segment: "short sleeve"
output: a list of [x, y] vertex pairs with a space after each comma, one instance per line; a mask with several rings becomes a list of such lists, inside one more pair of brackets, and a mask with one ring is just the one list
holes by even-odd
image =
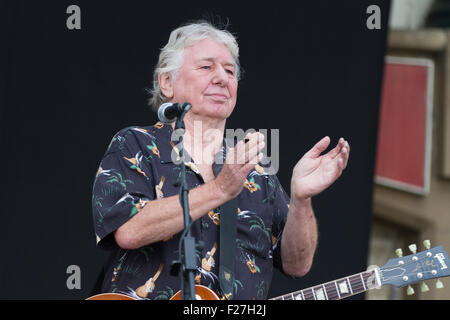
[[286, 221], [288, 213], [289, 208], [290, 198], [287, 194], [283, 188], [276, 175], [271, 175], [268, 180], [269, 198], [271, 198], [272, 204], [273, 215], [272, 230], [272, 240], [273, 262], [275, 267], [281, 271], [283, 271], [282, 267], [281, 254], [281, 239], [283, 231]]
[[93, 187], [92, 204], [93, 215], [97, 244], [99, 247], [106, 248], [112, 245], [114, 241], [113, 233], [141, 210], [151, 201], [156, 198], [154, 193], [151, 165], [151, 159], [145, 155], [139, 147], [139, 143], [132, 134], [125, 134], [126, 130], [116, 134], [102, 159], [96, 175]]

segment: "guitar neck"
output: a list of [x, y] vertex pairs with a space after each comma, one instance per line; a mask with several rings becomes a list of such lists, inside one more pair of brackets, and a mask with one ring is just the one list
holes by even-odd
[[373, 270], [367, 271], [356, 274], [333, 281], [294, 292], [270, 299], [271, 300], [337, 300], [347, 298], [347, 297], [361, 293], [373, 288], [381, 286], [377, 269]]

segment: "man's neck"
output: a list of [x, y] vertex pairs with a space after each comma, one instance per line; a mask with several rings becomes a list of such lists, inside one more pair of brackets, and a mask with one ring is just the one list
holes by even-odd
[[183, 146], [197, 165], [204, 165], [206, 164], [211, 165], [213, 162], [215, 154], [219, 151], [222, 146], [226, 120], [219, 121], [215, 120], [203, 120], [193, 119], [187, 116], [184, 121], [186, 130], [183, 139]]

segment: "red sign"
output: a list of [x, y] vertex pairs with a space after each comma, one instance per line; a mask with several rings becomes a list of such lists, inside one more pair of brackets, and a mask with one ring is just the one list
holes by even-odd
[[433, 89], [434, 65], [432, 60], [426, 59], [391, 57], [386, 58], [380, 110], [375, 176], [375, 181], [380, 184], [411, 192], [422, 194], [428, 193], [429, 189], [431, 146], [431, 132], [432, 120], [431, 116]]

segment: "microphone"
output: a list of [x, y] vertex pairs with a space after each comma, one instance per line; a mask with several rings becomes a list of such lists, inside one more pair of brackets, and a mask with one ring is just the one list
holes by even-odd
[[180, 116], [186, 109], [190, 109], [191, 105], [188, 103], [164, 103], [159, 107], [158, 112], [158, 117], [161, 122], [166, 124], [174, 122], [176, 118]]

